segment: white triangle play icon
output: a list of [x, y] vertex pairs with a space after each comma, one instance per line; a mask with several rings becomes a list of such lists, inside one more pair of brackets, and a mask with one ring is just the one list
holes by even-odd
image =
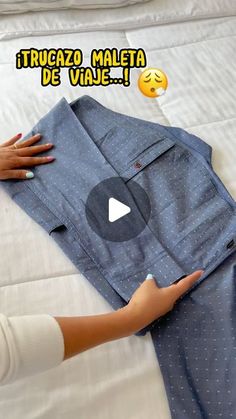
[[131, 208], [114, 198], [109, 198], [108, 211], [108, 217], [110, 222], [113, 222], [119, 219], [127, 214], [131, 212]]

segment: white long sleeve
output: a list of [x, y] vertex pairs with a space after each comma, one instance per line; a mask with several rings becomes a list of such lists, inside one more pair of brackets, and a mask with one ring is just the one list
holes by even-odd
[[31, 315], [8, 317], [0, 313], [0, 385], [8, 384], [18, 379], [26, 376], [35, 374], [54, 367], [58, 365], [63, 361], [64, 355], [64, 340], [62, 332], [58, 323], [52, 316], [46, 314], [40, 315]]

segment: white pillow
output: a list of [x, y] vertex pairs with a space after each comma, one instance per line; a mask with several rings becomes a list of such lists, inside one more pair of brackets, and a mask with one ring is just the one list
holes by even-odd
[[54, 10], [75, 8], [76, 9], [88, 9], [107, 8], [111, 8], [126, 6], [131, 5], [137, 3], [142, 3], [150, 0], [87, 0], [41, 0], [0, 0], [0, 14], [15, 13], [21, 13], [31, 11]]

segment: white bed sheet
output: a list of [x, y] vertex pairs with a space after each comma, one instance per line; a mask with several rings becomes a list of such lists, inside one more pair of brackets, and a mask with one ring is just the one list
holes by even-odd
[[[148, 12], [139, 19], [140, 4], [135, 9], [128, 29], [124, 18], [124, 27], [117, 13], [117, 23], [104, 30], [95, 31], [85, 27], [74, 28], [69, 35], [65, 27], [65, 21], [69, 28], [69, 19], [76, 21], [76, 16], [54, 13], [58, 28], [53, 30], [54, 34], [38, 35], [39, 23], [31, 37], [27, 29], [28, 16], [22, 15], [18, 23], [18, 34], [15, 30], [14, 17], [0, 19], [0, 32], [8, 31], [0, 43], [0, 113], [1, 141], [21, 131], [27, 133], [34, 123], [64, 95], [69, 101], [83, 94], [88, 94], [115, 110], [134, 116], [168, 125], [183, 127], [208, 142], [213, 148], [213, 166], [235, 200], [236, 198], [236, 123], [235, 91], [236, 77], [235, 58], [236, 46], [236, 17], [231, 2], [223, 1], [208, 11], [210, 17], [200, 16], [193, 0], [185, 10], [186, 18], [172, 19], [171, 23], [159, 24], [155, 21], [160, 1], [153, 1], [153, 11], [146, 5]], [[169, 419], [170, 415], [164, 385], [150, 336], [141, 337], [134, 336], [100, 346], [67, 361], [59, 367], [34, 377], [26, 378], [0, 389], [0, 413], [6, 419], [47, 419], [51, 418], [88, 419], [144, 419], [148, 418]], [[46, 313], [54, 315], [84, 315], [107, 312], [112, 308], [78, 271], [46, 233], [9, 199], [0, 188], [0, 229], [1, 233], [0, 252], [0, 310], [7, 315]], [[140, 70], [131, 70], [131, 85], [128, 89], [119, 86], [83, 88], [72, 88], [64, 77], [59, 88], [43, 88], [39, 86], [40, 70], [15, 70], [14, 55], [21, 48], [33, 47], [37, 48], [63, 47], [80, 48], [88, 54], [94, 48], [117, 47], [144, 47], [148, 58], [148, 65], [163, 68], [169, 77], [169, 87], [166, 95], [158, 99], [150, 99], [141, 95], [136, 85]], [[198, 18], [192, 19], [193, 10]], [[19, 30], [20, 24], [23, 29], [20, 35]], [[38, 21], [43, 18], [39, 12]], [[143, 25], [137, 27], [137, 21]]]

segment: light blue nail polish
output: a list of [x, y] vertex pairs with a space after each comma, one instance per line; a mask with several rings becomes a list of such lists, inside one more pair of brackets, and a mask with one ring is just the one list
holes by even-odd
[[146, 278], [147, 279], [153, 279], [153, 275], [149, 273]]
[[30, 179], [34, 177], [34, 173], [32, 172], [27, 172], [26, 174], [26, 178]]

